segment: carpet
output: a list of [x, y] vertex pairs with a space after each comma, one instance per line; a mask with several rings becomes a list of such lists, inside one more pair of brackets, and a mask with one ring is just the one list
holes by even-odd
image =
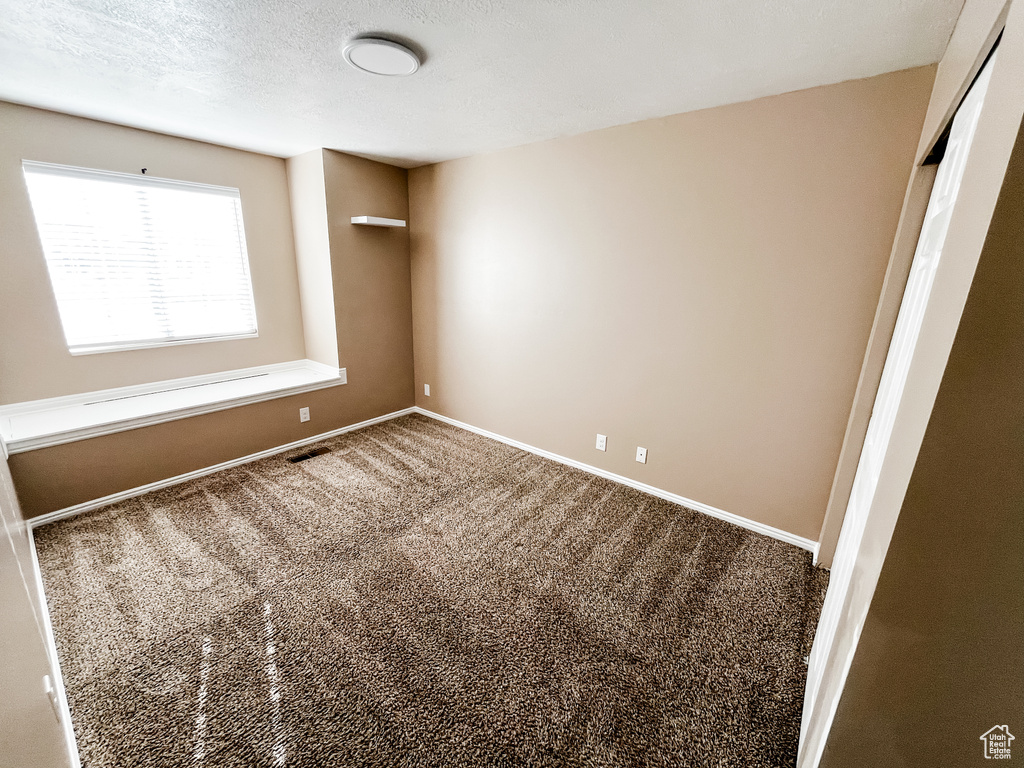
[[85, 768], [160, 766], [732, 766], [776, 768], [794, 765], [809, 648], [827, 580], [807, 552], [611, 482], [422, 416], [412, 414], [317, 444], [331, 450], [298, 462], [271, 457], [38, 528], [36, 545], [79, 748]]

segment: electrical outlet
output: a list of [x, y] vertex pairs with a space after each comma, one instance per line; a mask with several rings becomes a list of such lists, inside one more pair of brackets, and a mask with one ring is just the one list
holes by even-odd
[[639, 463], [646, 464], [647, 456], [647, 449], [643, 447], [637, 447], [636, 454], [636, 461]]
[[308, 422], [310, 419], [310, 411], [309, 407], [304, 407], [299, 409], [299, 414], [300, 422]]
[[601, 434], [597, 434], [596, 443], [596, 449], [602, 451], [607, 451], [607, 437]]
[[430, 385], [428, 384], [424, 384], [424, 392], [425, 396], [430, 396]]

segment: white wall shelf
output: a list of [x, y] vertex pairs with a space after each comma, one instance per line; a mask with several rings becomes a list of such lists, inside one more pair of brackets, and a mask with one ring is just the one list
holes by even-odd
[[13, 454], [85, 439], [342, 384], [347, 382], [346, 370], [331, 367], [309, 360], [296, 361], [80, 394], [13, 404], [0, 407], [0, 433], [9, 453]]
[[355, 225], [359, 225], [385, 227], [406, 227], [406, 220], [372, 216], [352, 216], [351, 223]]

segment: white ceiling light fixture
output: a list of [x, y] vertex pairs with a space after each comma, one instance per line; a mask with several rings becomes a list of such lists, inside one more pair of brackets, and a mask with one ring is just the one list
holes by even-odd
[[350, 41], [343, 49], [344, 58], [354, 67], [370, 73], [388, 76], [406, 76], [415, 73], [420, 65], [419, 57], [411, 50], [405, 46], [388, 40], [377, 38], [361, 38]]

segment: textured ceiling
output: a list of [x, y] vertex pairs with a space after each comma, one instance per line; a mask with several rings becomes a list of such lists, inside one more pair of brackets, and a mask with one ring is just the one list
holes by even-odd
[[[963, 0], [398, 0], [0, 0], [0, 99], [42, 107], [288, 157], [323, 146], [412, 166], [589, 130], [933, 63], [940, 58]], [[345, 64], [340, 47], [351, 37], [369, 32], [413, 42], [426, 61], [417, 75], [389, 79], [360, 72]]]

